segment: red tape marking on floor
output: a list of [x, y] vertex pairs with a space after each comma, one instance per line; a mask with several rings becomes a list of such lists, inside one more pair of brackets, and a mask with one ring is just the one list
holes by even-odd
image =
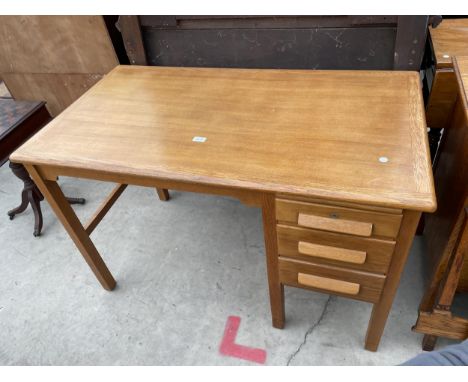
[[236, 344], [235, 341], [238, 330], [240, 324], [241, 318], [237, 316], [229, 316], [226, 325], [223, 338], [220, 347], [220, 353], [224, 355], [238, 358], [262, 364], [265, 364], [267, 352], [264, 349], [254, 348]]

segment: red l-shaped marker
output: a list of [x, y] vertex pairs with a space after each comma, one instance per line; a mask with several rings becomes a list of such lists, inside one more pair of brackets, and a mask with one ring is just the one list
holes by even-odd
[[238, 330], [240, 324], [241, 318], [237, 316], [229, 316], [227, 321], [223, 338], [220, 347], [220, 353], [224, 355], [230, 356], [258, 363], [263, 364], [265, 363], [267, 354], [265, 350], [258, 348], [254, 348], [236, 344], [235, 341]]

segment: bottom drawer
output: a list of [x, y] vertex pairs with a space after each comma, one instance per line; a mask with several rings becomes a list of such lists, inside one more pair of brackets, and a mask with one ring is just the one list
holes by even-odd
[[279, 261], [280, 275], [280, 282], [287, 285], [318, 291], [330, 294], [334, 294], [350, 298], [374, 303], [378, 303], [385, 281], [386, 276], [375, 274], [345, 269], [337, 267], [317, 264], [303, 261], [288, 259], [280, 257]]

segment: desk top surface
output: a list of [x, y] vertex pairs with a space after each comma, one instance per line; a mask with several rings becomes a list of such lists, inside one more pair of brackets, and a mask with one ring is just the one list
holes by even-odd
[[[110, 73], [12, 155], [13, 161], [42, 165], [52, 165], [126, 175], [133, 175], [272, 192], [278, 192], [391, 207], [431, 211], [436, 207], [419, 75], [413, 72], [222, 69], [119, 66]], [[194, 137], [205, 137], [205, 142], [193, 142]]]
[[437, 68], [452, 68], [452, 57], [459, 56], [464, 56], [468, 55], [468, 18], [464, 18], [460, 19], [447, 19], [442, 21], [442, 23], [435, 28], [430, 28], [430, 32], [432, 44], [433, 45]]

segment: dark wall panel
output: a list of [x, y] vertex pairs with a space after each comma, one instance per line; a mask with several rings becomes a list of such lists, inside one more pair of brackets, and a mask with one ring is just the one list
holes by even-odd
[[148, 65], [174, 66], [265, 68], [316, 69], [393, 69], [396, 27], [336, 28], [311, 29], [162, 29], [143, 27], [143, 36]]

